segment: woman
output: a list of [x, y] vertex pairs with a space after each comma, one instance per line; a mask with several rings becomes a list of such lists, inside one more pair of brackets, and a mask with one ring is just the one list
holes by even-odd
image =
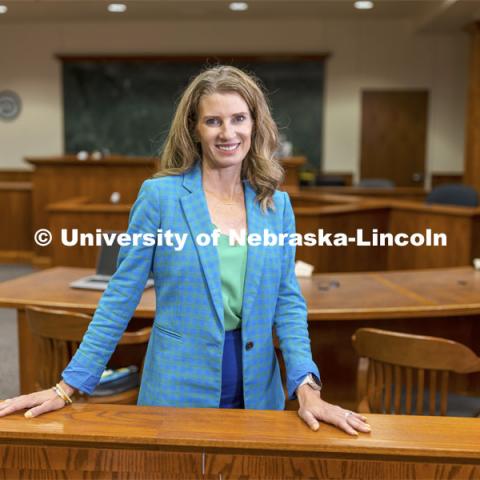
[[[138, 403], [144, 405], [262, 409], [284, 409], [284, 397], [279, 368], [272, 340], [272, 326], [276, 329], [286, 366], [289, 398], [299, 397], [299, 416], [315, 431], [321, 421], [332, 423], [352, 435], [370, 430], [365, 418], [321, 400], [318, 368], [312, 360], [306, 320], [306, 308], [294, 272], [294, 248], [289, 246], [260, 246], [230, 245], [228, 233], [293, 233], [295, 229], [293, 211], [287, 194], [277, 190], [283, 172], [273, 155], [277, 145], [277, 130], [263, 93], [253, 78], [233, 67], [221, 66], [202, 72], [188, 86], [179, 103], [160, 161], [160, 172], [154, 178], [144, 182], [131, 212], [128, 231], [131, 235], [171, 231], [186, 237], [182, 250], [159, 244], [122, 247], [117, 270], [102, 298], [80, 347], [63, 374], [59, 387], [8, 400], [0, 405], [0, 416], [25, 408], [27, 418], [63, 407], [76, 388], [87, 393], [92, 392], [137, 306], [150, 270], [154, 274], [157, 303], [154, 326], [147, 351]], [[216, 229], [218, 244], [200, 245], [197, 240], [201, 234], [212, 234]]]

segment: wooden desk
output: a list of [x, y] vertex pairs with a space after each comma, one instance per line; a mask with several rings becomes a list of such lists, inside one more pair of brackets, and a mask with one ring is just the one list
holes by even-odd
[[304, 191], [291, 195], [296, 219], [296, 231], [301, 234], [323, 232], [332, 234], [339, 233], [345, 234], [349, 237], [356, 237], [358, 229], [363, 231], [363, 239], [368, 241], [372, 239], [372, 232], [391, 235], [406, 234], [407, 238], [417, 233], [425, 235], [427, 231], [431, 231], [433, 243], [435, 234], [446, 234], [447, 244], [440, 246], [429, 245], [414, 246], [378, 245], [360, 246], [354, 243], [335, 247], [327, 245], [315, 246], [297, 246], [297, 258], [315, 266], [315, 272], [353, 272], [433, 268], [442, 268], [471, 265], [472, 259], [480, 256], [480, 208], [463, 207], [444, 205], [428, 205], [418, 202], [345, 195], [310, 193]]
[[[370, 327], [423, 335], [439, 336], [461, 342], [480, 354], [480, 273], [469, 267], [456, 268], [376, 272], [323, 274], [299, 281], [308, 306], [309, 329], [313, 356], [319, 367], [325, 383], [325, 397], [335, 403], [340, 403], [354, 409], [356, 405], [356, 379], [357, 357], [351, 345], [351, 337], [358, 328]], [[451, 387], [459, 393], [480, 395], [480, 374], [473, 374], [466, 376], [452, 375]]]
[[[69, 288], [69, 283], [84, 276], [95, 273], [93, 269], [66, 267], [57, 267], [43, 270], [11, 280], [0, 283], [0, 307], [15, 308], [22, 311], [26, 305], [32, 305], [74, 310], [90, 314], [94, 312], [103, 292], [90, 290], [75, 289]], [[135, 312], [135, 317], [153, 319], [155, 311], [155, 293], [153, 288], [145, 291]]]
[[[307, 302], [313, 356], [321, 371], [325, 385], [324, 393], [326, 398], [355, 409], [355, 385], [357, 358], [351, 344], [351, 336], [358, 327], [368, 326], [421, 334], [441, 336], [462, 342], [480, 353], [480, 273], [469, 267], [408, 271], [324, 274], [300, 280], [300, 285]], [[92, 273], [90, 269], [58, 267], [0, 283], [0, 306], [14, 308], [18, 310], [18, 319], [21, 392], [25, 393], [33, 390], [33, 379], [35, 364], [34, 343], [26, 324], [24, 309], [26, 305], [48, 306], [93, 314], [101, 296], [100, 292], [70, 289], [67, 285], [73, 280]], [[135, 313], [136, 318], [153, 319], [155, 311], [155, 294], [152, 288], [145, 292]], [[457, 390], [464, 392], [480, 392], [480, 376], [475, 374], [456, 382]]]
[[107, 405], [75, 405], [31, 420], [24, 419], [21, 413], [0, 419], [0, 478], [80, 478], [191, 479], [289, 479], [293, 478], [326, 479], [342, 478], [349, 479], [478, 478], [480, 474], [480, 431], [477, 420], [428, 417], [368, 415], [373, 433], [351, 437], [329, 425], [322, 425], [317, 432], [310, 431], [293, 412], [209, 409], [187, 409]]
[[372, 272], [332, 273], [315, 275], [310, 278], [298, 278], [301, 289], [307, 301], [309, 320], [362, 320], [407, 318], [412, 319], [428, 317], [450, 317], [460, 315], [480, 315], [480, 273], [471, 267], [453, 267], [452, 268]]

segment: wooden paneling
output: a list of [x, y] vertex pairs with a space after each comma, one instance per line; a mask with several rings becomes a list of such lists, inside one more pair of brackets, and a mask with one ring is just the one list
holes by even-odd
[[[112, 192], [120, 192], [122, 203], [133, 203], [143, 181], [150, 177], [155, 172], [155, 163], [154, 159], [122, 157], [113, 157], [97, 161], [92, 160], [80, 161], [73, 156], [42, 158], [27, 158], [26, 160], [35, 167], [33, 174], [33, 231], [42, 228], [48, 228], [48, 218], [46, 208], [49, 204], [70, 198], [84, 195], [89, 197], [92, 201], [100, 203], [108, 203]], [[34, 246], [34, 252], [38, 263], [48, 262], [50, 255], [50, 249]]]
[[291, 195], [296, 217], [297, 231], [302, 234], [315, 232], [319, 229], [332, 233], [345, 233], [350, 237], [354, 235], [357, 229], [363, 229], [363, 240], [373, 240], [374, 229], [380, 234], [395, 234], [404, 233], [410, 236], [416, 233], [423, 234], [427, 240], [430, 231], [432, 242], [437, 234], [445, 234], [447, 245], [431, 246], [388, 246], [361, 246], [352, 242], [348, 247], [322, 246], [297, 246], [297, 259], [313, 264], [316, 272], [343, 272], [431, 268], [470, 265], [473, 259], [480, 256], [480, 208], [462, 207], [442, 205], [427, 205], [423, 203], [394, 200], [387, 198], [372, 199], [371, 197], [325, 194], [304, 191]]
[[30, 182], [32, 173], [30, 170], [26, 170], [4, 169], [0, 169], [0, 182]]
[[456, 183], [462, 183], [463, 179], [463, 174], [459, 173], [451, 172], [453, 173], [431, 173], [431, 185], [432, 189], [437, 186], [445, 184]]
[[476, 223], [478, 214], [465, 216], [456, 211], [452, 212], [442, 207], [406, 205], [399, 204], [391, 209], [388, 231], [394, 235], [400, 233], [411, 235], [418, 232], [425, 234], [429, 228], [433, 233], [444, 233], [447, 237], [447, 246], [395, 246], [389, 247], [388, 265], [387, 269], [392, 270], [401, 269], [447, 267], [463, 265], [470, 265], [474, 257], [473, 250], [475, 246], [472, 242], [473, 228]]
[[[352, 237], [356, 236], [357, 229], [362, 229], [368, 232], [375, 228], [382, 232], [388, 229], [388, 208], [366, 206], [358, 209], [353, 205], [346, 208], [335, 206], [317, 208], [311, 207], [303, 208], [299, 207], [295, 209], [297, 232], [302, 234], [315, 233], [322, 229], [325, 234], [330, 234], [330, 239], [333, 244], [336, 232], [340, 232]], [[296, 258], [314, 265], [316, 272], [331, 272], [354, 271], [383, 270], [387, 268], [388, 262], [388, 250], [384, 247], [359, 247], [353, 244], [346, 246], [331, 246], [327, 245], [321, 246], [298, 246]]]
[[356, 204], [362, 200], [360, 196], [348, 195], [347, 193], [337, 194], [336, 192], [336, 188], [344, 188], [340, 187], [328, 188], [320, 187], [314, 187], [310, 188], [303, 188], [297, 192], [289, 193], [292, 205], [294, 208], [303, 206], [312, 207], [339, 206], [338, 205]]
[[33, 242], [31, 226], [32, 226], [32, 215], [31, 202], [32, 188], [30, 182], [10, 181], [0, 181], [0, 232], [2, 232], [0, 239], [0, 261], [5, 262], [10, 262], [27, 261], [31, 259]]
[[330, 480], [335, 479], [387, 479], [392, 480], [423, 479], [468, 478], [479, 470], [476, 465], [465, 465], [450, 463], [426, 463], [411, 461], [402, 464], [396, 461], [380, 460], [362, 460], [354, 458], [347, 459], [310, 457], [306, 456], [254, 455], [211, 454], [207, 456], [206, 478], [210, 480], [229, 479], [268, 479], [272, 480], [297, 478]]
[[[480, 255], [480, 208], [457, 207], [408, 202], [357, 196], [296, 192], [291, 195], [295, 214], [297, 233], [304, 234], [316, 234], [316, 244], [312, 246], [304, 245], [297, 246], [297, 259], [314, 265], [316, 273], [435, 268], [470, 265], [473, 259]], [[60, 232], [63, 227], [69, 231], [76, 229], [81, 233], [95, 233], [98, 228], [104, 231], [126, 231], [131, 205], [122, 204], [93, 203], [84, 196], [53, 204], [48, 207], [49, 225], [54, 238], [50, 247], [51, 265], [91, 267], [96, 265], [97, 247], [81, 246], [67, 247], [61, 244]], [[410, 236], [416, 233], [429, 235], [446, 234], [447, 246], [389, 246], [359, 246], [353, 239], [362, 229], [363, 241], [372, 241], [376, 234], [406, 234]], [[335, 246], [334, 241], [337, 233], [348, 235], [348, 246]], [[323, 245], [316, 245], [323, 238]]]
[[421, 90], [413, 90], [399, 91], [362, 91], [361, 155], [361, 178], [384, 178], [392, 180], [398, 186], [422, 186], [424, 181], [428, 103], [428, 92]]
[[[353, 173], [330, 172], [328, 173], [320, 173], [318, 177], [327, 181], [332, 178], [341, 178], [344, 182], [344, 187], [331, 186], [306, 187], [302, 187], [301, 191], [319, 190], [319, 192], [337, 193], [341, 194], [345, 193], [359, 195], [395, 197], [402, 197], [402, 199], [415, 200], [423, 199], [427, 193], [422, 187], [397, 187], [386, 192], [385, 189], [379, 189], [360, 187], [356, 187], [350, 192], [346, 187], [353, 187]], [[434, 188], [436, 186], [447, 183], [462, 183], [463, 179], [463, 173], [453, 172], [431, 172], [431, 187]]]
[[64, 265], [86, 267], [95, 267], [99, 248], [95, 246], [83, 246], [79, 243], [75, 246], [68, 247], [61, 242], [61, 231], [66, 230], [69, 242], [73, 240], [73, 231], [77, 230], [79, 238], [83, 234], [95, 234], [99, 228], [102, 232], [116, 231], [123, 232], [127, 231], [129, 212], [132, 205], [90, 203], [88, 198], [84, 197], [77, 198], [51, 204], [47, 208], [49, 219], [49, 228], [52, 233], [53, 239], [50, 246], [51, 258], [51, 266]]
[[333, 478], [355, 479], [476, 478], [480, 473], [478, 450], [480, 436], [475, 419], [378, 415], [368, 415], [372, 433], [352, 437], [330, 425], [323, 424], [317, 432], [312, 432], [293, 411], [272, 411], [88, 405], [74, 404], [66, 408], [26, 421], [20, 412], [1, 419], [0, 442], [0, 478], [58, 478], [213, 479], [278, 480], [296, 478], [322, 479]]
[[[32, 233], [41, 228], [48, 228], [49, 222], [47, 206], [62, 201], [82, 196], [87, 198], [90, 203], [104, 205], [97, 208], [94, 219], [85, 219], [88, 214], [85, 210], [82, 218], [77, 219], [73, 218], [74, 211], [64, 210], [64, 217], [60, 213], [58, 206], [54, 206], [54, 218], [55, 228], [60, 227], [62, 221], [68, 221], [69, 225], [79, 224], [88, 227], [94, 226], [100, 228], [125, 229], [121, 212], [112, 205], [111, 211], [107, 206], [113, 192], [119, 192], [121, 204], [131, 206], [135, 200], [142, 182], [153, 175], [156, 170], [156, 159], [113, 156], [97, 161], [93, 160], [78, 161], [75, 156], [68, 155], [63, 157], [31, 158], [25, 159], [35, 167], [32, 174], [33, 182], [33, 222]], [[52, 247], [41, 247], [34, 245], [34, 263], [39, 266], [47, 267], [66, 261], [68, 265], [91, 265], [95, 255], [92, 251], [80, 253], [77, 260], [69, 257], [65, 251], [58, 256], [56, 251], [52, 264]], [[289, 191], [298, 191], [298, 170], [305, 162], [305, 157], [290, 157], [283, 159], [286, 174], [284, 188]], [[96, 220], [101, 223], [95, 225]]]
[[406, 187], [384, 188], [375, 188], [354, 186], [338, 187], [326, 187], [304, 187], [298, 192], [297, 197], [331, 194], [336, 195], [344, 195], [364, 197], [370, 197], [376, 199], [393, 199], [419, 201], [423, 201], [428, 193], [423, 187]]
[[98, 448], [50, 446], [2, 445], [0, 449], [2, 457], [2, 467], [0, 471], [0, 479], [10, 480], [14, 478], [33, 479], [56, 479], [60, 478], [77, 479], [109, 479], [120, 478], [178, 480], [198, 478], [202, 478], [202, 455], [198, 452], [164, 451], [146, 450], [108, 449]]
[[480, 22], [478, 21], [470, 27], [471, 43], [469, 78], [469, 83], [467, 107], [466, 130], [466, 146], [465, 151], [464, 182], [469, 185], [473, 186], [477, 191], [480, 191]]

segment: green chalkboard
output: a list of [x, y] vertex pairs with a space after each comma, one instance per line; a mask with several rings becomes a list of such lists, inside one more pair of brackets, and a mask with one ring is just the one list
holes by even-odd
[[[125, 155], [152, 156], [157, 154], [166, 136], [177, 100], [190, 79], [206, 67], [197, 61], [187, 61], [112, 59], [103, 62], [92, 58], [63, 61], [63, 91], [66, 153], [75, 153], [81, 150], [107, 150], [112, 153]], [[305, 155], [311, 167], [320, 167], [321, 162], [324, 60], [286, 61], [256, 61], [228, 62], [255, 74], [261, 79], [267, 90], [275, 119], [281, 131], [293, 145], [294, 155]]]

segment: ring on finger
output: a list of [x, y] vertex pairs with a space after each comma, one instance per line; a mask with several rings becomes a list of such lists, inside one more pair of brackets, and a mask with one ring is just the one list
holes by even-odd
[[346, 413], [345, 411], [344, 417], [345, 415], [345, 420], [347, 420], [350, 415], [353, 415], [353, 412], [351, 411], [347, 411]]

